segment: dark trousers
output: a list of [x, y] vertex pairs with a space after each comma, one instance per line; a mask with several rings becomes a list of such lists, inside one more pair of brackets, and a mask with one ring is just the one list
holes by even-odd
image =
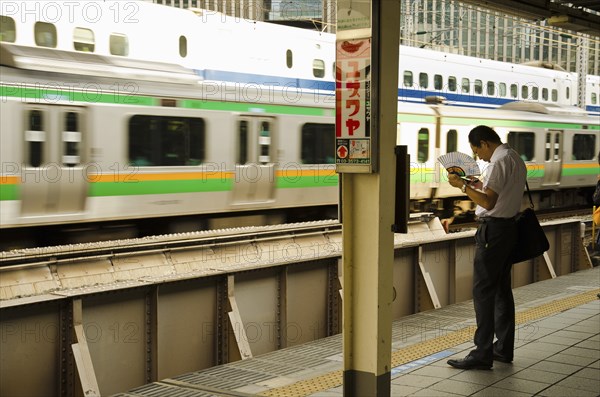
[[[513, 355], [515, 334], [515, 311], [511, 280], [511, 269], [512, 265], [509, 261], [509, 256], [516, 243], [517, 235], [516, 223], [512, 220], [494, 219], [480, 223], [475, 236], [476, 244], [474, 263], [473, 286], [473, 297], [477, 327], [474, 338], [476, 349], [469, 354], [479, 360], [489, 363], [493, 363], [493, 351], [512, 359]], [[495, 333], [497, 341], [493, 343]]]

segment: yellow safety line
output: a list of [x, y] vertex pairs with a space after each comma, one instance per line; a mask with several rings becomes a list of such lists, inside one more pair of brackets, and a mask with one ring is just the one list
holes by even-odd
[[[456, 331], [400, 349], [392, 353], [391, 363], [393, 367], [417, 360], [421, 358], [472, 340], [476, 326], [468, 326]], [[330, 372], [314, 378], [299, 381], [293, 384], [278, 388], [271, 389], [258, 394], [263, 396], [284, 397], [295, 397], [308, 395], [340, 386], [343, 381], [343, 370]], [[551, 302], [516, 313], [516, 325], [533, 321], [542, 318], [579, 306], [597, 299], [600, 289], [586, 292]]]

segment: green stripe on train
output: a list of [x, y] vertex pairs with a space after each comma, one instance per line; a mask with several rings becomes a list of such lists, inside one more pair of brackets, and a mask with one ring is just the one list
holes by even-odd
[[[65, 90], [60, 90], [50, 87], [28, 87], [14, 86], [2, 84], [0, 88], [0, 98], [14, 97], [24, 100], [31, 100], [45, 104], [51, 104], [61, 101], [92, 103], [109, 103], [142, 106], [157, 106], [161, 103], [158, 98], [140, 95], [129, 94], [126, 90], [104, 93], [101, 87], [92, 85], [85, 91]], [[334, 116], [333, 109], [314, 107], [293, 106], [235, 102], [225, 102], [189, 99], [181, 99], [177, 106], [182, 108], [242, 112], [318, 116]]]
[[333, 110], [314, 107], [288, 106], [282, 105], [273, 105], [258, 103], [215, 102], [211, 101], [185, 99], [180, 101], [180, 107], [193, 109], [214, 110], [240, 112], [265, 113], [299, 115], [318, 116], [326, 116], [330, 112], [333, 117]]
[[566, 168], [566, 167], [562, 169], [562, 176], [597, 176], [599, 172], [599, 170], [598, 166], [589, 166], [591, 167], [580, 168], [582, 167], [576, 168]]
[[156, 99], [151, 97], [127, 94], [126, 90], [104, 93], [102, 88], [91, 84], [82, 91], [56, 89], [52, 87], [27, 87], [7, 85], [0, 85], [0, 98], [8, 98], [6, 97], [20, 98], [23, 100], [33, 100], [41, 104], [53, 104], [59, 101], [81, 102], [88, 103], [108, 103], [132, 105], [145, 106], [155, 106], [160, 102]]
[[9, 184], [2, 184], [4, 185], [0, 185], [0, 201], [11, 200], [17, 200], [19, 197], [18, 187], [17, 185]]
[[[98, 182], [90, 184], [89, 191], [89, 197], [110, 196], [122, 196], [135, 195], [158, 194], [192, 193], [229, 191], [233, 189], [234, 179], [227, 178], [202, 181], [194, 180], [141, 181], [135, 182]], [[290, 178], [277, 178], [277, 188], [297, 188], [337, 186], [337, 177], [320, 177], [317, 179], [311, 176], [306, 177]]]
[[281, 177], [277, 178], [277, 188], [301, 188], [324, 187], [332, 187], [338, 185], [338, 179], [337, 175], [332, 175], [328, 176], [309, 176], [287, 177]]
[[[494, 127], [519, 127], [542, 128], [567, 129], [580, 129], [584, 131], [595, 130], [600, 130], [600, 125], [584, 125], [573, 122], [575, 123], [565, 123], [541, 121], [504, 120], [496, 119], [486, 119], [468, 118], [452, 117], [442, 116], [444, 122], [451, 125], [475, 126], [481, 124], [485, 124]], [[418, 122], [431, 124], [435, 123], [435, 117], [428, 115], [398, 114], [397, 119], [398, 122]]]
[[186, 193], [211, 192], [226, 191], [231, 190], [233, 181], [230, 179], [213, 179], [204, 181], [194, 180], [179, 180], [157, 181], [119, 182], [99, 182], [90, 184], [89, 193], [89, 197], [108, 196], [121, 196], [134, 195], [157, 194]]

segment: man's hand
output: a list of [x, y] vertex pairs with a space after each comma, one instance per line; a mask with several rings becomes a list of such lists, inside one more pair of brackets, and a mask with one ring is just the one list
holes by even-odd
[[460, 177], [456, 174], [450, 173], [448, 176], [448, 180], [451, 186], [455, 187], [460, 189], [466, 182]]
[[467, 182], [470, 187], [477, 190], [481, 190], [483, 189], [483, 185], [482, 181], [473, 176], [469, 176], [469, 181]]

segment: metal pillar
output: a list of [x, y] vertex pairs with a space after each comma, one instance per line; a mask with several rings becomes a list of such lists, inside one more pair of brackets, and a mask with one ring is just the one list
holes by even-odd
[[579, 37], [578, 39], [577, 54], [576, 71], [578, 75], [577, 84], [577, 106], [580, 108], [585, 110], [586, 106], [585, 104], [586, 94], [586, 81], [588, 66], [588, 60], [589, 42], [586, 37]]
[[371, 130], [379, 134], [373, 145], [373, 173], [342, 172], [343, 266], [343, 306], [344, 396], [389, 396], [391, 375], [391, 333], [393, 290], [392, 286], [393, 236], [391, 229], [394, 214], [393, 199], [395, 192], [394, 148], [396, 141], [400, 0], [386, 1], [338, 1], [338, 35], [340, 31], [340, 18], [355, 12], [360, 16], [370, 12], [372, 33], [371, 92], [372, 107]]

